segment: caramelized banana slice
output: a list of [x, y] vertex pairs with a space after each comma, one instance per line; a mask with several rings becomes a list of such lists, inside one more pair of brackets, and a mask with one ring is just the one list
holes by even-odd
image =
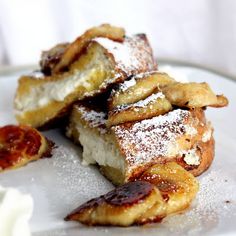
[[218, 95], [216, 96], [207, 83], [198, 83], [192, 82], [190, 83], [173, 83], [161, 88], [161, 90], [165, 95], [172, 105], [176, 105], [180, 107], [184, 107], [193, 108], [208, 106], [218, 107], [222, 107], [227, 106], [228, 102], [227, 98], [222, 95]]
[[49, 50], [47, 51], [43, 51], [41, 57], [40, 63], [41, 71], [46, 75], [51, 75], [51, 72], [56, 65], [60, 60], [65, 51], [69, 46], [71, 44], [67, 43], [61, 43], [63, 44], [58, 44]]
[[121, 124], [126, 122], [143, 120], [146, 119], [166, 113], [172, 109], [172, 107], [170, 103], [161, 92], [158, 92], [146, 98], [146, 99], [133, 104], [127, 105], [118, 106], [117, 108], [112, 111], [109, 112], [108, 117], [107, 126], [109, 127], [114, 125]]
[[227, 106], [228, 104], [228, 99], [223, 95], [216, 95], [217, 99], [217, 102], [214, 104], [209, 105], [212, 107], [217, 107], [215, 108]]
[[167, 215], [181, 211], [188, 207], [192, 201], [194, 199], [199, 188], [199, 184], [192, 174], [187, 171], [175, 162], [169, 162], [165, 164], [157, 164], [149, 168], [140, 178], [140, 180], [148, 181], [153, 184], [158, 188], [162, 195], [166, 203], [166, 213]]
[[153, 71], [155, 72], [150, 72], [138, 75], [133, 77], [130, 80], [126, 81], [119, 86], [118, 89], [113, 91], [110, 98], [109, 99], [109, 110], [111, 110], [118, 106], [130, 104], [138, 102], [138, 101], [143, 100], [149, 96], [159, 87], [161, 87], [174, 82], [174, 80], [166, 74], [164, 73]]
[[82, 205], [67, 216], [64, 220], [71, 220], [78, 221], [84, 224], [91, 225], [107, 225], [128, 226], [136, 223], [136, 220], [140, 218], [140, 216], [146, 212], [154, 206], [161, 206], [165, 204], [160, 193], [157, 188], [153, 185], [144, 181], [128, 182], [122, 186], [118, 187], [110, 192], [97, 198], [93, 199]]
[[83, 35], [79, 37], [72, 43], [67, 47], [59, 62], [52, 69], [53, 75], [53, 73], [57, 73], [61, 71], [65, 68], [66, 68], [72, 63], [76, 56], [78, 56], [83, 49], [88, 45], [91, 40], [97, 37], [101, 37], [108, 38], [112, 40], [122, 42], [124, 39], [125, 34], [125, 30], [122, 28], [117, 27], [109, 25], [110, 24], [104, 24], [97, 27], [94, 27], [86, 31]]
[[44, 138], [37, 130], [27, 126], [22, 126], [8, 125], [0, 128], [0, 172], [9, 169], [14, 169], [22, 166], [26, 164], [31, 161], [36, 160], [42, 157], [47, 157], [51, 156], [51, 151], [53, 144], [49, 141]]

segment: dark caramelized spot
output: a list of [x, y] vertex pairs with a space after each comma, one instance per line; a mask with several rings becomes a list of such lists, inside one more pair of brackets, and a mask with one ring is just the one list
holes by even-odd
[[47, 51], [44, 51], [42, 54], [40, 62], [41, 71], [46, 75], [51, 75], [51, 72], [56, 65], [58, 64], [61, 59], [62, 56], [69, 45], [68, 43], [62, 43], [64, 44], [59, 44]]
[[133, 182], [130, 182], [118, 187], [104, 195], [101, 196], [97, 198], [92, 199], [89, 201], [83, 204], [70, 213], [65, 219], [66, 220], [73, 220], [76, 215], [79, 214], [83, 213], [85, 211], [90, 209], [95, 208], [102, 203], [105, 202], [112, 205], [119, 206], [131, 205], [136, 203], [141, 200], [142, 200], [150, 194], [153, 189], [153, 185], [147, 182], [143, 181], [137, 181]]
[[133, 204], [143, 199], [148, 196], [153, 189], [153, 185], [147, 182], [143, 181], [136, 181], [134, 182], [130, 182], [123, 185], [104, 195], [104, 198], [107, 203], [114, 205], [128, 205]]
[[95, 208], [103, 202], [104, 202], [103, 196], [102, 196], [92, 199], [85, 203], [81, 205], [70, 213], [70, 214], [65, 217], [64, 220], [68, 221], [69, 220], [73, 220], [75, 216], [76, 219], [76, 215], [79, 214], [83, 213], [85, 211], [90, 209]]
[[5, 169], [13, 166], [19, 162], [20, 162], [22, 158], [29, 156], [29, 157], [33, 156], [37, 154], [41, 146], [41, 137], [37, 132], [37, 131], [29, 127], [25, 126], [6, 125], [8, 126], [1, 127], [0, 130], [0, 167], [1, 169]]

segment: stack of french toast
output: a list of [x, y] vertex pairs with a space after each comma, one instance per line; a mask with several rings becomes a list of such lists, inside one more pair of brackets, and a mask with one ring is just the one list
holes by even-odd
[[66, 129], [66, 134], [69, 138], [83, 147], [82, 164], [97, 164], [102, 174], [118, 186], [112, 191], [100, 197], [93, 199], [79, 207], [67, 216], [65, 220], [76, 220], [89, 225], [113, 225], [126, 226], [136, 224], [142, 224], [159, 221], [168, 215], [182, 211], [190, 205], [198, 190], [198, 182], [195, 177], [207, 170], [214, 157], [214, 147], [213, 128], [211, 124], [205, 117], [205, 108], [210, 107], [224, 107], [229, 103], [224, 95], [216, 95], [207, 83], [197, 83], [193, 82], [183, 83], [177, 81], [165, 73], [158, 71], [151, 47], [145, 34], [138, 34], [130, 37], [126, 36], [124, 29], [106, 24], [89, 29], [72, 43], [66, 43], [57, 45], [48, 51], [43, 52], [40, 63], [40, 71], [20, 77], [14, 103], [17, 119], [20, 124], [27, 125], [40, 129], [64, 125]]

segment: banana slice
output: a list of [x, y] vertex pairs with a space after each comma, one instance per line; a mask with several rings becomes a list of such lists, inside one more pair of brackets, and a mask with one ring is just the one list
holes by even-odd
[[162, 87], [170, 83], [172, 83], [175, 81], [165, 73], [158, 72], [154, 71], [155, 72], [150, 72], [142, 74], [140, 74], [131, 78], [131, 80], [126, 81], [119, 86], [118, 89], [114, 90], [111, 95], [109, 99], [109, 110], [112, 110], [118, 106], [136, 103], [137, 102], [141, 100], [143, 100], [152, 94], [158, 87]]
[[[199, 187], [198, 181], [194, 177], [194, 176], [179, 165], [174, 162], [169, 162], [164, 164], [157, 164], [151, 167], [145, 172], [143, 174], [140, 178], [140, 180], [148, 181], [153, 184], [158, 188], [162, 195], [166, 203], [166, 213], [167, 215], [178, 212], [183, 210], [189, 206], [196, 195], [198, 191]], [[145, 214], [143, 218], [147, 217]]]
[[206, 83], [197, 83], [193, 82], [189, 83], [180, 83], [176, 82], [178, 83], [172, 83], [162, 88], [161, 89], [161, 90], [165, 95], [172, 105], [176, 105], [180, 107], [184, 107], [193, 108], [208, 106], [217, 107], [223, 107], [228, 105], [228, 101], [227, 98], [222, 95], [215, 95], [208, 84]]
[[69, 220], [78, 221], [84, 224], [91, 225], [105, 225], [128, 226], [134, 224], [145, 222], [148, 219], [144, 219], [140, 216], [148, 212], [153, 206], [161, 212], [162, 208], [165, 204], [161, 195], [158, 189], [154, 185], [144, 181], [137, 181], [135, 182], [130, 182], [118, 187], [110, 192], [97, 198], [93, 199], [82, 205], [67, 216], [64, 220]]
[[67, 43], [61, 43], [63, 44], [58, 44], [49, 50], [47, 51], [43, 51], [41, 57], [40, 63], [41, 71], [46, 75], [51, 75], [51, 72], [53, 69], [61, 59], [62, 56], [66, 50], [69, 46], [71, 44]]
[[125, 34], [125, 30], [123, 28], [112, 26], [108, 24], [103, 24], [97, 27], [94, 27], [88, 30], [81, 36], [77, 38], [74, 42], [69, 45], [61, 56], [60, 60], [57, 64], [56, 63], [52, 69], [52, 74], [54, 73], [58, 73], [65, 69], [66, 68], [72, 63], [76, 56], [78, 56], [85, 47], [90, 43], [92, 39], [99, 37], [103, 37], [111, 39], [115, 41], [118, 41], [123, 42]]
[[161, 92], [157, 92], [159, 93], [155, 93], [143, 100], [133, 104], [119, 106], [115, 109], [109, 112], [108, 115], [107, 126], [109, 127], [114, 125], [121, 124], [126, 122], [137, 121], [146, 119], [166, 113], [172, 109], [172, 107], [170, 103]]
[[169, 214], [176, 213], [183, 210], [188, 207], [196, 195], [199, 187], [198, 183], [194, 176], [173, 161], [165, 164], [157, 164], [149, 168], [137, 181], [127, 183], [98, 198], [94, 198], [73, 211], [64, 220], [69, 220], [78, 221], [84, 224], [91, 225], [106, 225], [127, 226], [135, 224], [142, 224], [159, 221]]
[[36, 160], [42, 157], [47, 157], [51, 156], [51, 150], [53, 146], [53, 143], [42, 136], [37, 130], [30, 127], [21, 125], [21, 126], [12, 125], [8, 125], [0, 128], [0, 172], [9, 169], [14, 169], [22, 166], [26, 164], [31, 161]]

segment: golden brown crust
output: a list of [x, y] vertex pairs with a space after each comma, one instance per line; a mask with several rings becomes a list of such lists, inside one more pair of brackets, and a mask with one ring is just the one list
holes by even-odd
[[157, 64], [154, 58], [152, 49], [146, 35], [144, 34], [136, 34], [131, 37], [125, 36], [123, 43], [116, 42], [112, 42], [111, 40], [104, 38], [97, 38], [92, 41], [97, 42], [106, 49], [106, 51], [111, 59], [114, 61], [116, 73], [121, 74], [122, 79], [120, 82], [124, 81], [129, 77], [135, 75], [146, 72], [155, 71], [157, 70]]
[[127, 123], [112, 127], [112, 130], [115, 134], [121, 154], [124, 156], [127, 163], [126, 178], [126, 182], [136, 178], [146, 169], [150, 166], [156, 163], [162, 163], [173, 160], [179, 156], [181, 151], [190, 150], [193, 148], [197, 141], [201, 140], [203, 133], [207, 128], [206, 126], [204, 113], [202, 109], [194, 109], [190, 111], [177, 109], [162, 116], [155, 117], [152, 119], [144, 120], [139, 122]]

